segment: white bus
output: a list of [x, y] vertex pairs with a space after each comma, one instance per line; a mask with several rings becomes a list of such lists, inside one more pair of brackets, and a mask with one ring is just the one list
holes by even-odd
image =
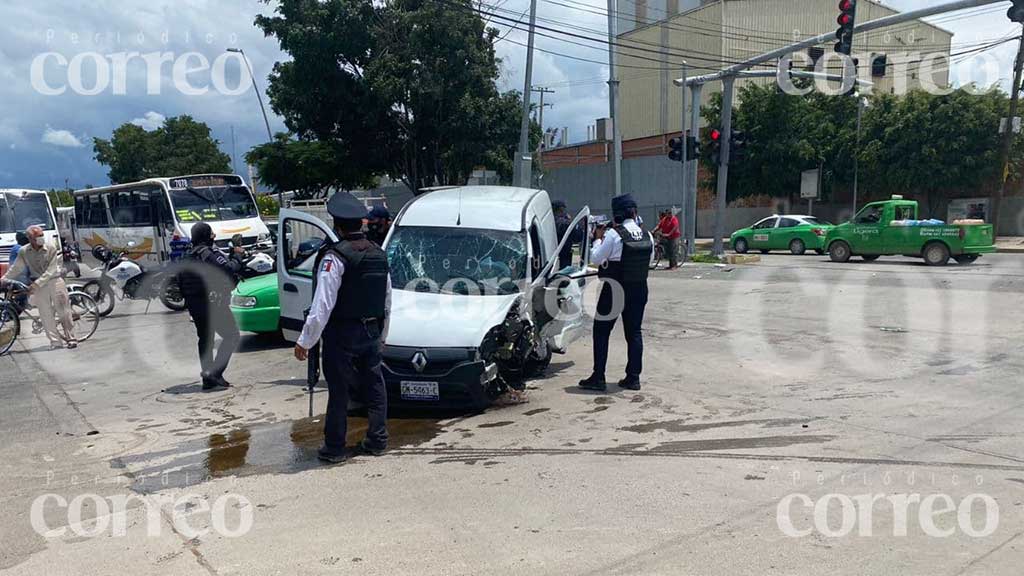
[[[84, 260], [93, 267], [98, 264], [90, 252], [96, 245], [106, 245], [115, 252], [122, 250], [129, 252], [134, 259], [151, 263], [161, 263], [170, 260], [178, 241], [188, 241], [192, 225], [202, 221], [210, 225], [220, 246], [226, 246], [234, 235], [241, 234], [245, 248], [263, 250], [272, 248], [270, 231], [260, 218], [254, 196], [239, 175], [193, 175], [169, 178], [155, 178], [133, 183], [74, 191], [75, 219]], [[130, 242], [135, 242], [131, 249], [126, 248]]]
[[60, 247], [60, 238], [53, 207], [46, 192], [38, 190], [12, 189], [0, 189], [0, 269], [6, 270], [11, 249], [16, 243], [16, 233], [25, 231], [29, 226], [38, 225], [44, 229], [47, 242], [56, 242]]

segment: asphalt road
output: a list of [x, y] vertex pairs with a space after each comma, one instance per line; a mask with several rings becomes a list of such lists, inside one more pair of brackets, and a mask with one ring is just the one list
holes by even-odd
[[[478, 415], [405, 414], [391, 420], [392, 452], [327, 468], [316, 463], [326, 393], [317, 392], [313, 419], [303, 390], [304, 366], [292, 360], [290, 347], [266, 338], [246, 337], [226, 376], [237, 386], [222, 393], [200, 393], [188, 316], [121, 302], [94, 338], [77, 350], [49, 352], [40, 337], [27, 338], [0, 361], [0, 543], [2, 574], [638, 574], [1018, 574], [1024, 554], [1023, 360], [1024, 256], [990, 255], [974, 266], [934, 269], [906, 259], [836, 265], [819, 256], [776, 256], [749, 267], [688, 266], [679, 271], [654, 273], [646, 323], [647, 351], [643, 390], [584, 394], [574, 384], [589, 373], [591, 344], [581, 340], [529, 388], [528, 403], [497, 407]], [[625, 365], [621, 334], [615, 332], [610, 378]], [[32, 526], [33, 504], [45, 529], [66, 530], [43, 537]], [[127, 513], [110, 516], [103, 511], [127, 496]], [[353, 417], [351, 438], [358, 440], [362, 422]]]

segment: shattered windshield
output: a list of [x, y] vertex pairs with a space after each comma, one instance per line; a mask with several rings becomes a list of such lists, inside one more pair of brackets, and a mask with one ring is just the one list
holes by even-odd
[[395, 289], [423, 292], [458, 294], [506, 295], [519, 292], [519, 284], [526, 278], [527, 249], [525, 233], [476, 229], [430, 227], [397, 227], [386, 245], [392, 283]]

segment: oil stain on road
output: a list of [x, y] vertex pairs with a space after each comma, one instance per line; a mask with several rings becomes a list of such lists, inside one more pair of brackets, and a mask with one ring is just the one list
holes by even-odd
[[[127, 469], [132, 479], [132, 489], [145, 494], [167, 489], [190, 486], [216, 478], [262, 474], [291, 474], [318, 467], [322, 465], [317, 459], [317, 451], [323, 441], [323, 415], [293, 421], [244, 427], [183, 443], [173, 448], [143, 454], [122, 456], [111, 463], [113, 467]], [[438, 419], [414, 418], [395, 418], [388, 421], [389, 445], [393, 448], [407, 448], [425, 443], [437, 436], [442, 428]], [[347, 445], [356, 445], [364, 437], [367, 427], [367, 418], [352, 417], [348, 418]]]

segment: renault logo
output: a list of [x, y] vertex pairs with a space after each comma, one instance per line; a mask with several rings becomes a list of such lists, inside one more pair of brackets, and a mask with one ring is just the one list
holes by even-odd
[[427, 364], [427, 359], [425, 355], [422, 351], [418, 351], [412, 356], [411, 362], [417, 373], [422, 373], [425, 368]]

